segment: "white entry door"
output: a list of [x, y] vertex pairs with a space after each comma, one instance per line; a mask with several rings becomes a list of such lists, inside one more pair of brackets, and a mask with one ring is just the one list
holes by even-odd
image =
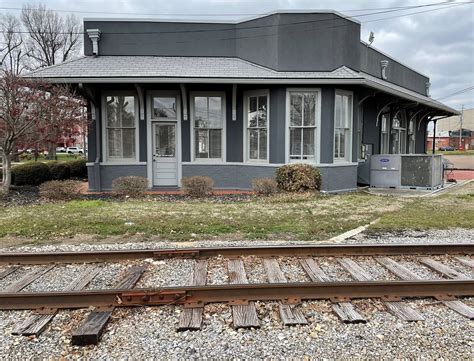
[[177, 127], [176, 123], [169, 123], [155, 122], [153, 125], [153, 186], [178, 186], [178, 167], [177, 146], [176, 142], [177, 136]]

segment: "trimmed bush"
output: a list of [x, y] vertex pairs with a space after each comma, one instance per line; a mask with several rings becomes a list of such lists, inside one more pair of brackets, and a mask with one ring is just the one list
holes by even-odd
[[182, 189], [185, 194], [192, 197], [203, 197], [207, 196], [211, 194], [214, 186], [214, 182], [212, 178], [205, 176], [194, 176], [192, 177], [188, 177], [182, 178]]
[[64, 180], [70, 178], [70, 168], [68, 164], [66, 163], [50, 163], [49, 166], [50, 166], [51, 178], [53, 180]]
[[288, 164], [278, 168], [276, 172], [276, 180], [280, 189], [289, 192], [293, 192], [316, 191], [320, 189], [321, 183], [321, 178], [320, 171], [315, 167], [308, 164]]
[[17, 186], [26, 185], [32, 185], [37, 186], [44, 182], [51, 180], [51, 173], [50, 168], [46, 163], [30, 163], [14, 166], [12, 169], [12, 184]]
[[253, 190], [257, 195], [266, 196], [272, 195], [278, 192], [278, 185], [276, 181], [272, 178], [257, 178], [252, 181], [252, 188]]
[[127, 176], [123, 177], [120, 177], [113, 180], [112, 185], [112, 189], [115, 194], [122, 196], [127, 196], [133, 198], [139, 198], [144, 196], [146, 191], [148, 187], [148, 181], [146, 178], [137, 176]]
[[40, 185], [39, 189], [39, 193], [42, 198], [49, 200], [54, 200], [65, 201], [77, 199], [79, 198], [81, 193], [80, 191], [82, 183], [83, 182], [71, 180], [54, 180], [48, 181]]
[[87, 178], [87, 174], [86, 159], [78, 159], [80, 160], [76, 160], [65, 162], [63, 163], [70, 167], [70, 177], [73, 178], [79, 178], [83, 179]]

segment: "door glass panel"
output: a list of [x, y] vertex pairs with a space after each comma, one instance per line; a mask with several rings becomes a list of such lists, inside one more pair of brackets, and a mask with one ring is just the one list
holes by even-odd
[[160, 157], [175, 157], [175, 153], [176, 149], [175, 144], [175, 125], [169, 124], [161, 124], [156, 126], [156, 132], [155, 136], [156, 138], [155, 142], [156, 146], [156, 155]]
[[153, 118], [169, 118], [176, 119], [176, 97], [153, 97]]

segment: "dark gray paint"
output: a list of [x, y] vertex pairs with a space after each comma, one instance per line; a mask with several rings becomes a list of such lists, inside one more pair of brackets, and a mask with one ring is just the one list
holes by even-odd
[[360, 66], [360, 70], [370, 74], [379, 78], [381, 78], [381, 67], [380, 60], [388, 60], [389, 64], [386, 71], [387, 78], [386, 80], [393, 83], [417, 92], [426, 96], [426, 84], [430, 79], [404, 66], [398, 62], [388, 57], [374, 49], [367, 46], [360, 42], [360, 51], [361, 57]]
[[327, 87], [322, 88], [321, 101], [321, 132], [320, 163], [332, 163], [334, 158], [334, 119], [335, 97], [335, 88]]
[[146, 165], [136, 164], [138, 165], [100, 165], [100, 187], [94, 182], [95, 176], [94, 174], [95, 170], [94, 166], [88, 166], [88, 170], [89, 190], [92, 191], [112, 190], [112, 183], [114, 179], [125, 176], [136, 176], [147, 177], [147, 169]]
[[269, 163], [285, 163], [286, 159], [285, 148], [286, 136], [285, 138], [286, 122], [286, 87], [272, 87], [270, 90], [270, 128]]
[[[236, 57], [280, 71], [331, 71], [344, 65], [356, 71], [361, 70], [380, 78], [380, 60], [385, 59], [384, 55], [360, 42], [360, 25], [332, 13], [280, 13], [236, 24], [167, 22], [152, 22], [144, 20], [128, 21], [84, 21], [84, 29], [100, 29], [99, 55], [121, 55], [178, 56], [213, 56]], [[425, 95], [425, 85], [427, 78], [389, 58], [388, 77], [389, 81]], [[92, 44], [86, 33], [84, 40], [84, 55], [92, 55]]]

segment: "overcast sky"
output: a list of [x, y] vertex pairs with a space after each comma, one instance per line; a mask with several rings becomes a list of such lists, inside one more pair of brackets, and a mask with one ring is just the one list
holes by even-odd
[[[401, 0], [395, 1], [353, 0], [349, 1], [313, 0], [116, 0], [82, 0], [78, 1], [62, 0], [45, 0], [43, 4], [52, 9], [82, 11], [97, 11], [97, 14], [75, 14], [79, 17], [141, 17], [128, 14], [121, 15], [100, 13], [101, 12], [134, 13], [150, 14], [144, 17], [159, 17], [155, 14], [172, 14], [163, 18], [188, 18], [184, 14], [207, 16], [192, 16], [191, 19], [223, 19], [232, 20], [281, 9], [316, 9], [333, 9], [355, 17], [362, 22], [361, 39], [367, 40], [371, 31], [375, 34], [374, 46], [404, 63], [429, 76], [432, 84], [431, 93], [434, 99], [446, 96], [474, 85], [474, 4], [458, 5], [444, 5], [444, 9], [408, 16], [369, 22], [373, 20], [439, 8], [443, 6], [428, 7], [366, 16], [360, 16], [369, 12], [383, 11], [368, 9], [420, 5], [440, 2], [444, 0]], [[458, 109], [464, 104], [465, 108], [474, 108], [474, 90], [443, 99], [442, 101]], [[1, 0], [0, 7], [19, 7], [22, 3], [17, 0]], [[458, 3], [470, 0], [457, 0]], [[240, 14], [235, 17], [228, 14]], [[9, 12], [19, 13], [11, 9]]]

